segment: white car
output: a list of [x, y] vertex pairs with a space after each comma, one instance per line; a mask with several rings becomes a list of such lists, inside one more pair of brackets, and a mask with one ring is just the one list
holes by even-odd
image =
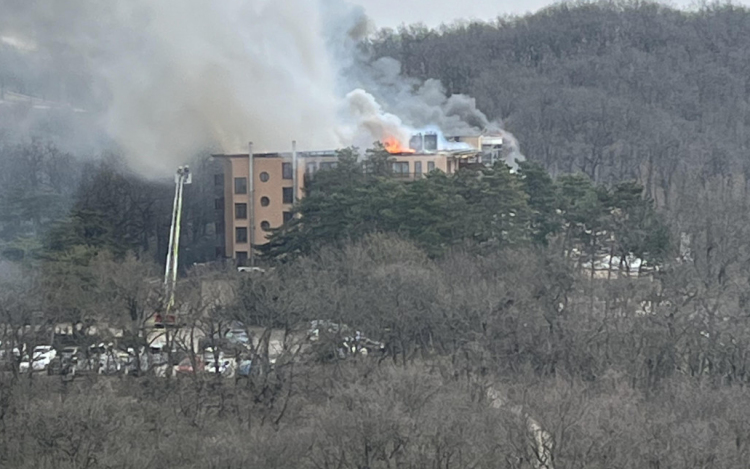
[[19, 372], [28, 372], [30, 367], [34, 371], [42, 371], [46, 369], [57, 355], [56, 351], [52, 346], [46, 345], [42, 345], [34, 348], [31, 357], [31, 364], [28, 355], [25, 355], [19, 366]]
[[209, 347], [204, 353], [204, 370], [209, 373], [218, 373], [226, 377], [230, 377], [234, 376], [234, 371], [236, 368], [236, 360], [232, 357], [226, 357], [223, 352], [219, 352], [218, 361]]

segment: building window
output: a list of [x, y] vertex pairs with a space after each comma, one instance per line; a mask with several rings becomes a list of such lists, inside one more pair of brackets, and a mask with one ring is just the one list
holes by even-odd
[[223, 222], [215, 222], [214, 226], [216, 235], [219, 236], [219, 235], [223, 236], [224, 232], [224, 226]]
[[247, 243], [248, 239], [248, 228], [246, 227], [237, 227], [235, 230], [235, 239], [236, 243]]
[[420, 161], [416, 161], [414, 164], [414, 171], [416, 176], [421, 176], [422, 172], [422, 162]]
[[262, 221], [260, 224], [261, 229], [264, 231], [269, 231], [271, 230], [270, 223], [267, 221]]
[[235, 218], [238, 219], [247, 219], [247, 204], [245, 203], [235, 203]]
[[261, 182], [266, 182], [268, 181], [270, 177], [268, 173], [266, 172], [261, 172], [259, 176]]
[[293, 179], [293, 170], [292, 163], [282, 163], [282, 178], [285, 179]]
[[292, 204], [293, 202], [293, 188], [289, 187], [282, 188], [283, 192], [283, 198], [282, 202], [285, 204]]
[[317, 166], [315, 162], [311, 162], [306, 164], [306, 174], [309, 175], [313, 175], [316, 170], [316, 166]]
[[243, 266], [247, 265], [248, 253], [245, 251], [237, 251], [236, 254], [236, 258], [238, 265]]
[[292, 212], [286, 211], [284, 212], [283, 213], [283, 222], [286, 223], [292, 220], [293, 219], [293, 215]]
[[215, 209], [218, 210], [223, 210], [224, 208], [224, 198], [222, 197], [220, 198], [215, 198]]
[[224, 175], [222, 174], [215, 174], [214, 177], [214, 182], [215, 186], [219, 187], [223, 187], [224, 183]]
[[433, 161], [428, 161], [427, 166], [427, 171], [430, 172], [434, 171], [435, 169], [435, 162]]
[[268, 197], [264, 196], [260, 198], [260, 202], [261, 206], [266, 207], [270, 204], [270, 200]]
[[234, 193], [237, 194], [247, 194], [247, 178], [243, 177], [236, 177], [238, 178], [234, 178]]
[[322, 170], [328, 170], [336, 168], [337, 164], [336, 162], [321, 162], [319, 166], [319, 169]]
[[216, 246], [215, 249], [215, 256], [218, 260], [218, 258], [223, 258], [224, 256], [224, 247], [220, 246]]
[[392, 162], [392, 171], [395, 176], [405, 176], [409, 174], [409, 162]]

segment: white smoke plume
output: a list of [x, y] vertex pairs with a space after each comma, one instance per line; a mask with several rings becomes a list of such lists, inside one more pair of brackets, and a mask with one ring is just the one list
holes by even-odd
[[394, 138], [407, 147], [413, 130], [405, 125], [399, 117], [393, 114], [385, 112], [372, 95], [361, 89], [356, 89], [345, 95], [351, 117], [349, 126], [345, 125], [338, 128], [342, 140], [363, 147], [367, 146], [374, 141], [382, 141], [388, 138]]
[[[386, 57], [372, 62], [360, 56], [356, 44], [374, 28], [361, 9], [341, 0], [224, 0], [215, 2], [207, 0], [0, 0], [0, 47], [15, 48], [22, 61], [32, 64], [28, 77], [44, 77], [44, 89], [55, 91], [50, 98], [86, 110], [86, 131], [91, 134], [103, 133], [107, 138], [83, 138], [81, 130], [58, 132], [79, 140], [117, 145], [135, 169], [146, 175], [170, 174], [174, 168], [208, 146], [224, 152], [245, 152], [248, 139], [253, 141], [258, 152], [286, 150], [294, 138], [306, 149], [327, 149], [356, 144], [363, 147], [388, 135], [407, 140], [410, 132], [432, 126], [447, 135], [500, 131], [501, 125], [487, 119], [470, 96], [448, 95], [436, 79], [422, 83], [402, 76], [399, 62]], [[0, 49], [0, 66], [5, 56]]]

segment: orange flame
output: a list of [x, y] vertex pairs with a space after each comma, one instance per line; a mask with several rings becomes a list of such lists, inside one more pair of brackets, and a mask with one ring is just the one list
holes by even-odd
[[411, 153], [415, 153], [415, 150], [405, 146], [395, 137], [386, 137], [382, 142], [386, 151], [392, 154]]

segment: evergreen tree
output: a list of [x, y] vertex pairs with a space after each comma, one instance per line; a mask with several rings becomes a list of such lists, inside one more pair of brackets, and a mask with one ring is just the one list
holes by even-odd
[[530, 217], [531, 238], [536, 244], [547, 245], [549, 236], [559, 232], [563, 223], [558, 212], [560, 203], [554, 182], [545, 169], [538, 163], [527, 161], [519, 162], [519, 173], [522, 187], [527, 196], [527, 203], [529, 207]]
[[667, 252], [669, 245], [668, 229], [656, 212], [652, 200], [643, 196], [644, 189], [640, 184], [631, 181], [618, 184], [612, 189], [610, 197], [613, 236], [615, 243], [615, 250], [622, 263], [627, 261], [628, 256], [633, 256], [648, 263], [656, 264], [663, 260]]
[[408, 185], [407, 190], [398, 202], [398, 232], [413, 241], [430, 255], [435, 256], [444, 253], [446, 249], [464, 237], [466, 231], [468, 208], [465, 199], [458, 194], [450, 177], [441, 172], [435, 172]]

